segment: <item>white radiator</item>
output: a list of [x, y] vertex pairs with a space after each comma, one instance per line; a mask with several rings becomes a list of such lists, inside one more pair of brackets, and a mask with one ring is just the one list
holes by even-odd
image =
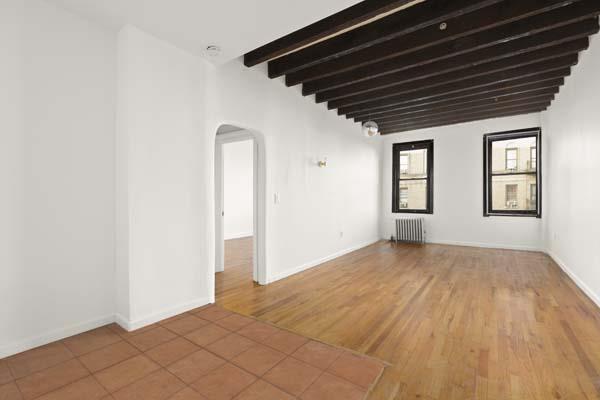
[[409, 218], [404, 218], [396, 219], [396, 229], [395, 242], [425, 243], [425, 227], [424, 218], [416, 218], [413, 217]]

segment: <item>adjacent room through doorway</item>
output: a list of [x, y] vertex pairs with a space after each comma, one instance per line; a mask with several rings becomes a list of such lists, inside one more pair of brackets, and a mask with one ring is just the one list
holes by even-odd
[[217, 132], [215, 144], [215, 248], [215, 292], [218, 297], [223, 296], [230, 287], [249, 286], [261, 282], [259, 271], [257, 247], [260, 241], [256, 234], [259, 220], [258, 173], [260, 154], [258, 140], [253, 132], [231, 125], [222, 125]]

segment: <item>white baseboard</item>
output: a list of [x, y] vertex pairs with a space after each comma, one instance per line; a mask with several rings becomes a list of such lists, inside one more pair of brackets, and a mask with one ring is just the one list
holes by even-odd
[[351, 247], [313, 261], [304, 264], [294, 268], [288, 270], [273, 276], [267, 279], [267, 283], [269, 284], [288, 277], [314, 267], [331, 260], [373, 244], [381, 240], [382, 239], [376, 238]]
[[199, 298], [189, 302], [184, 303], [158, 311], [140, 318], [130, 321], [118, 314], [115, 317], [115, 321], [123, 328], [128, 331], [136, 330], [160, 321], [167, 318], [186, 312], [190, 310], [210, 303], [208, 296], [203, 298]]
[[6, 345], [0, 346], [0, 359], [53, 342], [90, 330], [109, 324], [115, 321], [115, 316], [111, 314], [81, 323], [75, 324], [65, 328], [58, 329], [36, 336], [17, 341]]
[[524, 246], [503, 244], [472, 242], [451, 241], [445, 240], [434, 240], [426, 242], [429, 244], [436, 244], [457, 246], [485, 248], [496, 249], [515, 250], [520, 251], [525, 251], [546, 252], [543, 248], [528, 246]]
[[551, 251], [547, 249], [546, 253], [570, 278], [599, 308], [600, 306], [600, 296], [593, 291], [584, 281], [577, 276], [574, 271], [569, 268], [558, 256]]
[[229, 235], [224, 238], [224, 240], [230, 240], [244, 238], [253, 236], [253, 232], [251, 231], [249, 232], [243, 232]]

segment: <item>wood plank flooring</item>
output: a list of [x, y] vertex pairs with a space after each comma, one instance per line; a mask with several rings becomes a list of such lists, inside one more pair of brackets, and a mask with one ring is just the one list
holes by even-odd
[[262, 319], [307, 336], [373, 356], [390, 363], [369, 399], [403, 399], [442, 400], [451, 399], [600, 399], [600, 311], [575, 285], [548, 256], [540, 253], [434, 245], [396, 245], [383, 241], [267, 286], [257, 286], [252, 283], [251, 247], [247, 239], [228, 243], [226, 248], [235, 263], [217, 276], [217, 302], [225, 308]]

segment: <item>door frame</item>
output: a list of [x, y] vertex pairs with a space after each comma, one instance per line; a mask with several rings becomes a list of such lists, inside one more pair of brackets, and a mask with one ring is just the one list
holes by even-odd
[[223, 148], [224, 144], [248, 140], [253, 140], [253, 280], [262, 285], [267, 285], [267, 276], [265, 255], [266, 223], [266, 166], [264, 142], [262, 135], [255, 131], [240, 127], [239, 131], [223, 133], [217, 133], [215, 137], [215, 179], [214, 184], [215, 204], [215, 258], [214, 273], [224, 271], [224, 220], [223, 215], [224, 211], [224, 169]]

